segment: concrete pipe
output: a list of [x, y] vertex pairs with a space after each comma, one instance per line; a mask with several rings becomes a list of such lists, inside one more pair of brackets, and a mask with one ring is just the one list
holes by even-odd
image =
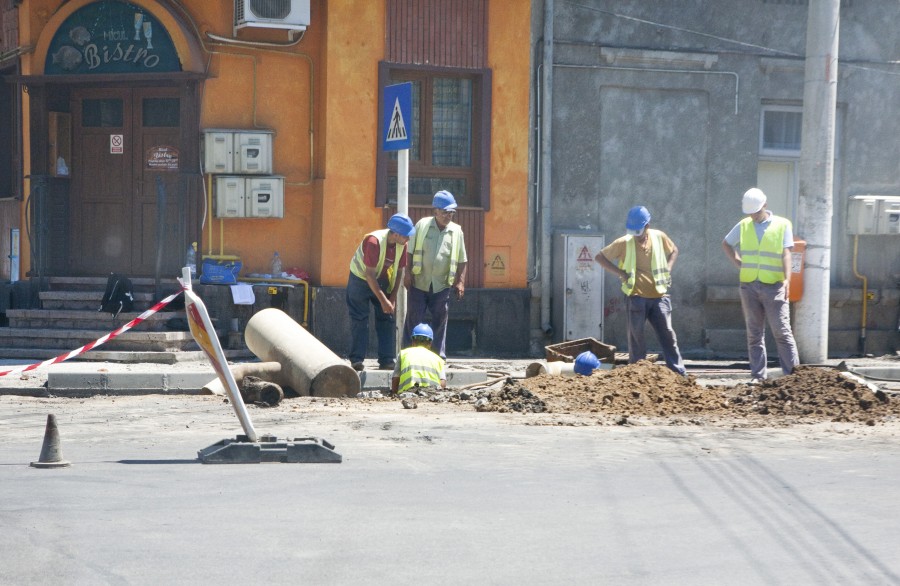
[[337, 397], [350, 396], [355, 397], [361, 389], [361, 382], [356, 372], [323, 344], [285, 313], [275, 308], [267, 308], [253, 315], [247, 324], [244, 334], [247, 347], [263, 361], [276, 361], [282, 365], [281, 379], [300, 396]]
[[[245, 363], [230, 365], [231, 372], [239, 389], [242, 387], [242, 383], [245, 376], [253, 376], [283, 386], [290, 386], [283, 379], [281, 373], [282, 367], [280, 362], [271, 362]], [[224, 387], [220, 379], [216, 377], [202, 387], [200, 394], [226, 395]]]
[[574, 363], [569, 363], [558, 361], [552, 361], [550, 362], [534, 362], [528, 365], [526, 369], [526, 378], [530, 378], [542, 374], [547, 374], [557, 376], [573, 377], [577, 375], [574, 371]]

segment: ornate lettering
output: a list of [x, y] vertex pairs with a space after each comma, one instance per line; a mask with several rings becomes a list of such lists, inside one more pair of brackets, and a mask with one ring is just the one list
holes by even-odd
[[100, 65], [101, 61], [96, 44], [90, 43], [85, 47], [84, 52], [84, 56], [85, 62], [89, 69], [95, 69]]

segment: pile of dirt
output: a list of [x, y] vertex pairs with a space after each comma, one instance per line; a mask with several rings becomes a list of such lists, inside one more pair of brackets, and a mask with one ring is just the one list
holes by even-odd
[[741, 384], [732, 387], [699, 385], [693, 377], [681, 377], [662, 365], [642, 361], [637, 363], [595, 373], [587, 377], [561, 377], [546, 374], [524, 379], [507, 379], [502, 388], [484, 393], [476, 408], [483, 411], [597, 415], [599, 424], [610, 418], [622, 425], [637, 419], [666, 419], [670, 422], [703, 423], [744, 418], [754, 425], [831, 421], [865, 423], [871, 425], [900, 417], [900, 399], [892, 399], [882, 391], [874, 390], [862, 381], [853, 380], [833, 369], [817, 367], [800, 367], [792, 374], [757, 385]]
[[870, 388], [866, 383], [850, 378], [838, 371], [831, 369], [801, 366], [791, 375], [765, 382], [760, 385], [741, 385], [731, 402], [735, 411], [752, 414], [851, 422], [863, 422], [871, 426], [877, 422], [898, 417], [900, 413], [900, 400], [890, 398], [884, 391]]

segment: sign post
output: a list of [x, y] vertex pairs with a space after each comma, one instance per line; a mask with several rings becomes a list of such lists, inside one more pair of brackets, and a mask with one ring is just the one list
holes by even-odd
[[[408, 196], [409, 172], [409, 150], [411, 143], [412, 102], [411, 93], [412, 83], [408, 82], [384, 87], [384, 131], [383, 150], [387, 152], [397, 151], [398, 156], [397, 179], [397, 213], [409, 215]], [[401, 349], [406, 312], [406, 291], [402, 287], [398, 294], [395, 311], [397, 350]]]

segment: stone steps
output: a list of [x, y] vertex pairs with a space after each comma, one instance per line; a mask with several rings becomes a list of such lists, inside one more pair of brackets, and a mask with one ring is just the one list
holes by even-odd
[[[131, 321], [164, 297], [180, 288], [174, 279], [161, 280], [158, 285], [153, 278], [132, 278], [135, 302], [133, 311], [114, 316], [98, 310], [107, 282], [107, 277], [50, 277], [47, 281], [47, 290], [39, 293], [40, 308], [28, 309], [12, 309], [5, 311], [9, 326], [0, 328], [0, 357], [20, 359], [25, 358], [46, 359], [68, 352], [95, 341]], [[103, 355], [109, 360], [124, 362], [154, 361], [171, 363], [181, 360], [180, 355], [197, 359], [202, 353], [187, 328], [183, 304], [179, 303], [176, 309], [166, 307], [125, 332], [79, 357]]]

